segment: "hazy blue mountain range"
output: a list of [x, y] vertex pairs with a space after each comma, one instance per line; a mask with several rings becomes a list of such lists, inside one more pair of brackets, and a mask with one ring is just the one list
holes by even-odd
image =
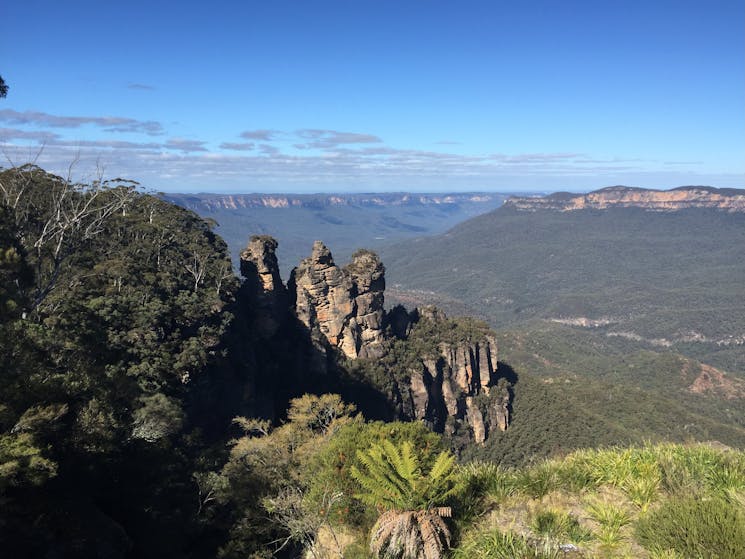
[[194, 211], [201, 216], [215, 220], [218, 224], [215, 230], [227, 241], [234, 262], [238, 261], [239, 252], [246, 246], [249, 236], [255, 234], [269, 234], [279, 241], [278, 256], [284, 275], [303, 258], [309, 255], [314, 241], [321, 239], [332, 247], [336, 261], [345, 262], [356, 248], [364, 247], [374, 249], [389, 243], [415, 237], [438, 234], [469, 218], [488, 212], [500, 206], [509, 195], [505, 193], [474, 193], [416, 193], [328, 194], [252, 194], [230, 195], [206, 194], [167, 194], [164, 199]]

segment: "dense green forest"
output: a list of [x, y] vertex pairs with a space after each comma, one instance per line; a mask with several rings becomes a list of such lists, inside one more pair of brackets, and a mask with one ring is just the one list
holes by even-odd
[[[387, 314], [389, 335], [381, 358], [351, 360], [316, 343], [289, 315], [270, 339], [253, 327], [258, 305], [251, 281], [238, 281], [226, 246], [208, 222], [121, 179], [80, 184], [33, 166], [0, 170], [0, 521], [0, 551], [9, 557], [224, 557], [529, 557], [724, 557], [743, 542], [745, 471], [745, 435], [741, 414], [666, 394], [671, 387], [658, 379], [635, 378], [635, 366], [677, 371], [667, 353], [628, 353], [621, 341], [583, 354], [587, 368], [603, 374], [580, 376], [566, 356], [582, 348], [556, 344], [550, 366], [539, 359], [529, 366], [533, 343], [546, 345], [555, 338], [502, 333], [499, 374], [474, 397], [474, 410], [508, 405], [511, 419], [506, 431], [493, 430], [483, 446], [472, 443], [467, 420], [435, 415], [438, 421], [411, 421], [415, 406], [402, 391], [426, 362], [442, 375], [441, 348], [476, 347], [494, 335], [483, 322], [396, 309]], [[608, 444], [637, 445], [629, 449], [568, 452]], [[642, 445], [642, 440], [677, 441], [684, 445]], [[605, 355], [626, 367], [604, 366]], [[718, 440], [716, 445], [695, 445], [694, 441]]]
[[195, 494], [191, 477], [204, 457], [203, 432], [211, 426], [200, 414], [210, 383], [210, 368], [222, 358], [223, 342], [238, 285], [224, 245], [201, 219], [154, 197], [138, 193], [133, 183], [119, 180], [80, 185], [30, 166], [2, 171], [2, 245], [2, 397], [0, 401], [0, 486], [3, 492], [2, 521], [3, 546], [13, 556], [59, 554], [63, 556], [173, 555], [194, 545], [198, 540], [176, 541], [173, 536], [194, 520], [192, 510]]
[[[498, 329], [536, 319], [583, 317], [596, 320], [607, 330], [629, 332], [647, 340], [668, 340], [674, 348], [685, 349], [699, 341], [699, 354], [712, 358], [736, 348], [736, 338], [745, 334], [745, 288], [741, 279], [745, 276], [745, 214], [698, 208], [667, 212], [653, 212], [638, 208], [620, 208], [566, 212], [547, 210], [524, 212], [504, 207], [458, 225], [444, 235], [423, 238], [380, 250], [388, 267], [390, 283], [414, 290], [430, 291], [461, 300]], [[730, 355], [731, 368], [745, 372], [745, 362]]]

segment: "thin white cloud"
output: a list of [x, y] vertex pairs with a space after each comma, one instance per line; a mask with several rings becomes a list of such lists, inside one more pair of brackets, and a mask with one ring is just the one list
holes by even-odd
[[[384, 145], [378, 136], [317, 129], [305, 129], [294, 135], [322, 147], [319, 152], [283, 153], [277, 145], [259, 142], [225, 142], [219, 145], [220, 151], [209, 152], [207, 142], [196, 139], [173, 137], [163, 143], [116, 140], [91, 140], [77, 141], [44, 131], [3, 128], [0, 132], [1, 149], [20, 162], [36, 142], [39, 164], [52, 171], [64, 170], [71, 161], [79, 159], [81, 167], [103, 163], [109, 173], [134, 179], [154, 188], [213, 188], [236, 191], [242, 188], [287, 189], [295, 185], [297, 189], [331, 190], [363, 188], [369, 189], [440, 189], [537, 188], [543, 190], [567, 186], [579, 188], [604, 184], [642, 184], [646, 186], [659, 186], [697, 183], [731, 187], [742, 181], [742, 175], [718, 175], [724, 182], [718, 184], [696, 173], [696, 166], [686, 163], [685, 170], [665, 168], [660, 162], [612, 158], [594, 158], [582, 153], [569, 152], [507, 153], [461, 155], [447, 152], [396, 148]], [[272, 131], [262, 136], [290, 139], [293, 135]], [[19, 113], [4, 111], [4, 118], [18, 118]], [[651, 176], [659, 181], [648, 185]], [[674, 183], [670, 177], [680, 177]]]
[[47, 143], [50, 145], [82, 148], [82, 147], [117, 150], [159, 150], [167, 146], [163, 144], [152, 142], [135, 142], [116, 140], [53, 140]]
[[171, 138], [163, 145], [166, 149], [177, 150], [185, 153], [198, 152], [204, 152], [208, 151], [206, 147], [204, 147], [206, 142], [198, 140], [194, 140], [182, 138]]
[[299, 149], [329, 149], [337, 147], [341, 145], [356, 144], [379, 143], [383, 142], [379, 137], [368, 134], [319, 129], [301, 129], [296, 131], [297, 136], [308, 141], [305, 143], [293, 145]]
[[280, 153], [280, 149], [275, 146], [273, 146], [269, 144], [261, 144], [258, 148], [261, 153], [267, 155], [276, 155]]
[[250, 151], [255, 150], [256, 144], [252, 142], [235, 143], [229, 142], [224, 142], [219, 145], [220, 149], [238, 151]]
[[78, 128], [88, 124], [99, 127], [108, 132], [125, 132], [144, 133], [150, 135], [158, 135], [163, 133], [163, 128], [161, 124], [155, 121], [142, 121], [130, 118], [106, 116], [100, 117], [74, 116], [63, 116], [34, 111], [19, 112], [11, 109], [2, 109], [0, 113], [0, 122], [6, 122], [13, 125], [21, 125], [56, 128]]
[[60, 137], [58, 134], [46, 131], [30, 131], [8, 128], [0, 128], [0, 140], [7, 141], [19, 139], [26, 140], [32, 140], [43, 143], [53, 140]]
[[577, 153], [528, 153], [524, 154], [511, 155], [505, 154], [492, 154], [490, 157], [497, 161], [508, 163], [527, 163], [546, 162], [571, 160], [579, 157], [583, 157], [583, 154]]
[[281, 134], [279, 131], [276, 130], [261, 129], [257, 130], [248, 130], [241, 133], [240, 136], [241, 138], [249, 140], [270, 141], [274, 140], [277, 136]]

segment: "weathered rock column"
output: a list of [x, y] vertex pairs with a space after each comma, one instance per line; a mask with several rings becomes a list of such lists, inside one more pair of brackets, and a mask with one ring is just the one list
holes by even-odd
[[303, 260], [293, 272], [289, 284], [295, 298], [295, 312], [298, 320], [306, 326], [310, 332], [320, 334], [331, 346], [340, 349], [348, 358], [369, 357], [380, 357], [384, 352], [384, 331], [383, 327], [385, 314], [383, 308], [385, 282], [383, 265], [373, 252], [362, 250], [357, 252], [349, 265], [342, 269], [335, 265], [330, 250], [321, 242], [316, 240], [310, 257]]
[[254, 330], [259, 337], [269, 338], [274, 335], [287, 314], [287, 291], [281, 279], [276, 255], [277, 241], [270, 236], [263, 235], [251, 237], [247, 246], [240, 254], [240, 271], [245, 280], [244, 286], [251, 292], [249, 297]]

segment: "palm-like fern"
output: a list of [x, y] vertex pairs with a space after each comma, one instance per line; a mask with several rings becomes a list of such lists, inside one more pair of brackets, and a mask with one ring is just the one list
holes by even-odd
[[455, 461], [453, 455], [446, 451], [440, 452], [428, 474], [424, 474], [419, 460], [410, 442], [406, 441], [399, 447], [387, 440], [380, 444], [376, 444], [366, 451], [357, 451], [357, 455], [362, 467], [351, 466], [351, 475], [362, 487], [365, 491], [356, 496], [364, 502], [384, 510], [427, 510], [435, 506], [442, 506], [455, 492], [454, 467]]
[[371, 551], [381, 557], [413, 559], [439, 559], [450, 545], [450, 532], [442, 517], [450, 515], [450, 509], [444, 506], [457, 490], [455, 480], [453, 455], [445, 450], [438, 455], [429, 471], [425, 474], [413, 446], [407, 440], [398, 447], [388, 440], [380, 444], [373, 445], [368, 451], [357, 451], [360, 467], [351, 466], [351, 475], [365, 491], [356, 496], [363, 501], [384, 511], [373, 528], [371, 540]]

